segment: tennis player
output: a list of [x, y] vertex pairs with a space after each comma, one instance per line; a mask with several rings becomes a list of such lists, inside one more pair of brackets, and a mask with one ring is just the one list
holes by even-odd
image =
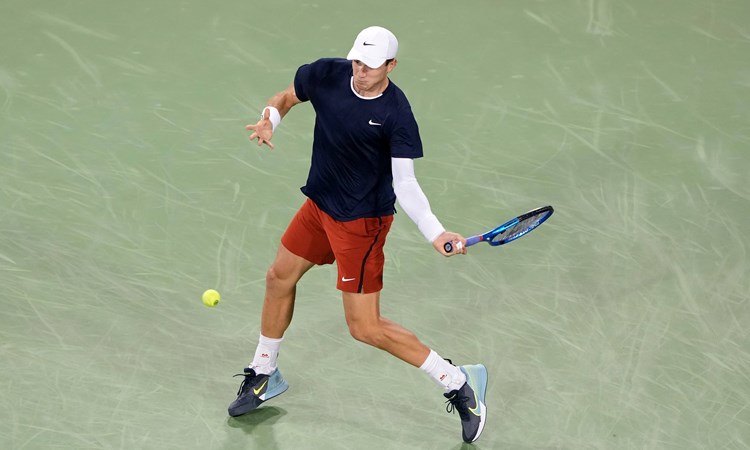
[[[272, 137], [282, 118], [298, 103], [310, 101], [316, 113], [311, 165], [306, 185], [301, 189], [307, 198], [283, 234], [276, 258], [268, 270], [259, 341], [252, 363], [239, 375], [244, 377], [235, 400], [228, 406], [230, 416], [238, 416], [254, 410], [262, 403], [284, 392], [289, 387], [276, 364], [284, 334], [292, 319], [297, 282], [312, 266], [337, 263], [337, 289], [342, 292], [344, 312], [350, 333], [355, 339], [383, 350], [424, 371], [444, 390], [449, 412], [458, 411], [461, 418], [463, 441], [474, 442], [483, 430], [486, 414], [484, 402], [488, 373], [483, 365], [454, 366], [420, 341], [413, 333], [380, 315], [380, 292], [383, 286], [384, 255], [383, 248], [393, 220], [395, 199], [436, 250], [445, 256], [467, 253], [462, 235], [446, 231], [431, 210], [430, 205], [415, 177], [413, 160], [424, 155], [417, 124], [406, 96], [387, 76], [397, 67], [398, 42], [394, 34], [382, 27], [369, 27], [359, 33], [346, 59], [322, 59], [299, 67], [291, 85], [271, 98], [257, 123], [245, 127], [252, 132], [250, 139], [273, 148]], [[458, 250], [447, 254], [443, 245], [450, 241]]]

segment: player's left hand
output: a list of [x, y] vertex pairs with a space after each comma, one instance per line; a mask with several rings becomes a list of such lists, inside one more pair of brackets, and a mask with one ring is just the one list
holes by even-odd
[[[466, 239], [459, 234], [452, 232], [445, 231], [432, 242], [433, 247], [441, 254], [448, 257], [460, 254], [467, 254]], [[449, 253], [445, 251], [444, 246], [448, 242], [452, 243], [453, 251]]]
[[255, 124], [246, 125], [246, 130], [252, 130], [253, 132], [248, 139], [252, 140], [258, 140], [258, 146], [265, 144], [273, 150], [274, 146], [271, 142], [273, 134], [273, 125], [267, 116], [269, 113], [265, 111], [264, 117]]

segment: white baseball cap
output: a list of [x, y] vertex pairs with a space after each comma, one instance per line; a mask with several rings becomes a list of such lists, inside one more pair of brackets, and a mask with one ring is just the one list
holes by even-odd
[[395, 58], [398, 50], [398, 42], [394, 34], [385, 28], [377, 26], [371, 26], [361, 31], [356, 38], [353, 46], [347, 56], [347, 60], [359, 60], [371, 68], [377, 68], [383, 65], [386, 60]]

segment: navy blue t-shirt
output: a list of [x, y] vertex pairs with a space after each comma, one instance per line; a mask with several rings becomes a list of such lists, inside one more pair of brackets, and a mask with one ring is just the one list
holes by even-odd
[[299, 67], [294, 80], [296, 95], [301, 101], [310, 101], [316, 113], [311, 165], [306, 184], [301, 189], [319, 208], [338, 221], [349, 221], [359, 218], [392, 215], [396, 198], [392, 185], [391, 157], [418, 158], [422, 156], [422, 146], [417, 124], [408, 101], [403, 92], [391, 81], [380, 97], [367, 99], [357, 96], [351, 87], [352, 62], [344, 59], [321, 59]]

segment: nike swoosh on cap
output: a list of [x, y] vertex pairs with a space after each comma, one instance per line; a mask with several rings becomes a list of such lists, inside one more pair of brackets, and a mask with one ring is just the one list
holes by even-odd
[[363, 42], [363, 46], [376, 46], [376, 44], [371, 43]]

